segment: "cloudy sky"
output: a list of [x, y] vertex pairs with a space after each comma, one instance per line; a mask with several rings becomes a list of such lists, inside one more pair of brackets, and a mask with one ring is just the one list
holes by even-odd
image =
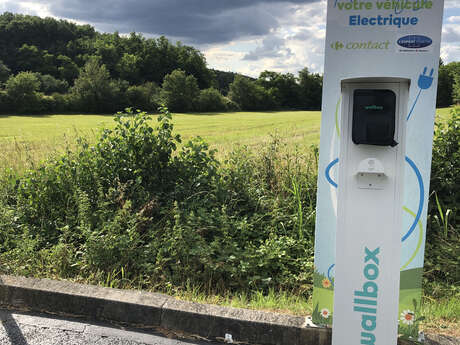
[[[312, 71], [322, 73], [323, 66], [326, 13], [326, 0], [320, 0], [33, 0], [29, 1], [13, 0], [0, 0], [0, 12], [7, 11], [67, 19], [79, 23], [87, 23], [95, 26], [97, 30], [104, 32], [120, 31], [120, 33], [141, 32], [148, 37], [156, 37], [160, 35], [192, 45], [204, 52], [210, 67], [228, 71], [234, 71], [254, 76], [267, 69], [286, 73], [290, 72], [295, 73], [306, 66]], [[445, 0], [445, 8], [441, 55], [445, 62], [460, 61], [460, 0]]]

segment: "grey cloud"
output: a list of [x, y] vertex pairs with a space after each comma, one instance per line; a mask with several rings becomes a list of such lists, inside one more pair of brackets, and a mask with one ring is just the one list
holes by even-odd
[[447, 24], [449, 25], [445, 25], [443, 30], [442, 37], [442, 42], [460, 42], [460, 29], [458, 25], [452, 24]]
[[227, 42], [242, 37], [263, 35], [279, 25], [279, 17], [285, 13], [288, 5], [312, 3], [320, 0], [114, 0], [110, 1], [102, 0], [35, 0], [47, 5], [50, 12], [55, 16], [72, 19], [93, 24], [99, 29], [111, 31], [129, 32], [133, 31], [156, 35], [163, 35], [180, 39], [187, 43], [202, 44]]
[[12, 13], [18, 12], [20, 13], [22, 9], [20, 5], [16, 2], [12, 1], [7, 1], [2, 4], [0, 4], [0, 12], [3, 11], [14, 12]]
[[269, 35], [262, 41], [262, 45], [258, 47], [244, 56], [243, 60], [254, 61], [258, 60], [262, 58], [268, 58], [287, 57], [293, 55], [290, 49], [284, 47], [285, 40], [281, 38], [273, 35]]

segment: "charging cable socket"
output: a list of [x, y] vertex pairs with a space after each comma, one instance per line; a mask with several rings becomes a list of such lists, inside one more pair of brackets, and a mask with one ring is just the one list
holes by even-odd
[[379, 190], [384, 189], [385, 171], [382, 163], [378, 159], [374, 158], [369, 158], [362, 160], [359, 164], [357, 173], [356, 173], [358, 181], [358, 188], [363, 189], [370, 189]]

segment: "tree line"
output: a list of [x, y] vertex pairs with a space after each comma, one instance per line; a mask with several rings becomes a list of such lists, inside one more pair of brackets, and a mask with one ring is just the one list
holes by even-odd
[[460, 104], [460, 62], [453, 62], [446, 64], [440, 59], [438, 82], [437, 105], [439, 107], [445, 107], [449, 106], [453, 104]]
[[165, 104], [175, 112], [208, 111], [259, 110], [286, 108], [320, 109], [322, 76], [310, 73], [307, 69], [302, 70], [297, 78], [293, 75], [266, 71], [256, 79], [233, 73], [208, 69], [203, 53], [194, 48], [180, 43], [173, 44], [165, 37], [147, 39], [137, 32], [126, 36], [118, 33], [99, 33], [91, 25], [78, 25], [67, 21], [4, 12], [0, 18], [0, 113], [80, 112], [110, 113], [128, 107], [156, 110], [159, 104]]
[[[199, 50], [181, 43], [172, 44], [166, 37], [146, 38], [136, 32], [126, 36], [118, 33], [99, 33], [91, 25], [78, 25], [67, 21], [4, 12], [0, 18], [0, 113], [37, 113], [72, 112], [110, 113], [128, 107], [138, 108], [153, 112], [162, 103], [175, 112], [210, 112], [215, 111], [301, 109], [319, 110], [321, 106], [322, 76], [303, 68], [298, 74], [264, 71], [255, 79], [240, 74], [209, 69], [204, 56]], [[438, 105], [447, 106], [460, 99], [458, 89], [460, 84], [458, 62], [446, 65], [442, 64], [440, 69]]]

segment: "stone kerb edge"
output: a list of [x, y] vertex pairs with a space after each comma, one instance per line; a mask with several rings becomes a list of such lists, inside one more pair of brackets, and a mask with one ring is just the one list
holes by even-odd
[[331, 345], [331, 329], [306, 327], [305, 318], [301, 317], [244, 309], [225, 307], [181, 301], [165, 295], [138, 291], [121, 290], [48, 279], [40, 279], [0, 275], [0, 304], [18, 308], [26, 308], [33, 311], [66, 314], [96, 320], [107, 320], [151, 327], [158, 327], [193, 334], [212, 339], [223, 338], [226, 333], [230, 333], [235, 341], [266, 345]]

